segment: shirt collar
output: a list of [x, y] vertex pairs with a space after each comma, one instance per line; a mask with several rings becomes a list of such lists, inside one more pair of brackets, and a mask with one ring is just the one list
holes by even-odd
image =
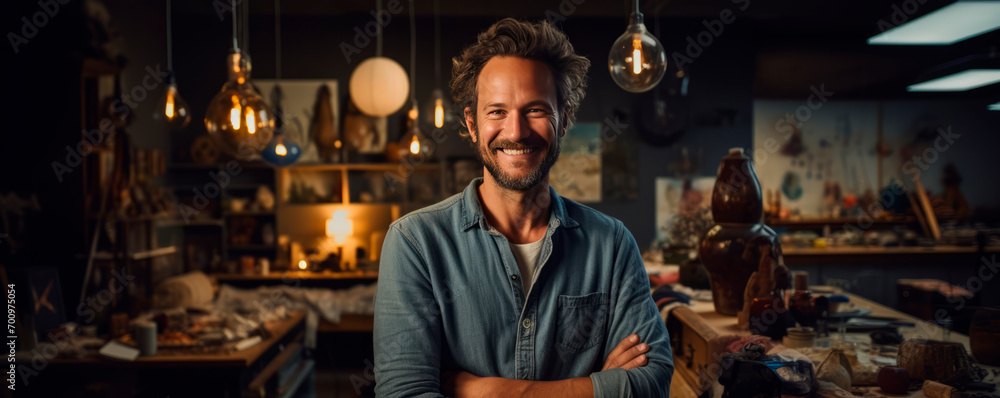
[[[470, 182], [463, 192], [462, 204], [463, 222], [462, 229], [467, 230], [473, 226], [477, 225], [486, 232], [491, 229], [487, 223], [478, 195], [478, 186], [483, 183], [483, 177], [479, 177]], [[571, 229], [580, 226], [577, 222], [568, 216], [564, 199], [556, 193], [554, 189], [549, 185], [551, 201], [550, 207], [551, 211], [549, 223], [550, 227], [557, 227], [561, 225]]]

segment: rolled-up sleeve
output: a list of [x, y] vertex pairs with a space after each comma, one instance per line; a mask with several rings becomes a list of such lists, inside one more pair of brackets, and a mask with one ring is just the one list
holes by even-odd
[[387, 233], [382, 251], [377, 290], [375, 295], [374, 340], [376, 394], [381, 397], [440, 397], [440, 356], [441, 323], [440, 312], [429, 281], [427, 265], [418, 247], [399, 225], [393, 225]]
[[591, 374], [595, 397], [669, 397], [670, 384], [674, 369], [668, 333], [662, 319], [650, 294], [649, 283], [638, 247], [632, 235], [619, 223], [619, 242], [616, 265], [623, 265], [617, 298], [617, 302], [604, 351], [610, 353], [620, 342], [633, 333], [637, 334], [641, 342], [647, 343], [650, 348], [646, 355], [648, 359], [647, 365], [629, 370], [611, 369]]

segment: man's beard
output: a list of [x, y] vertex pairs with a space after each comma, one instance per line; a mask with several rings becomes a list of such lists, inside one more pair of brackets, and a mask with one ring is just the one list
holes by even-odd
[[[476, 145], [476, 155], [499, 186], [505, 189], [523, 192], [527, 191], [539, 184], [547, 175], [559, 156], [561, 147], [558, 137], [548, 148], [547, 154], [538, 165], [525, 176], [521, 178], [514, 177], [503, 171], [498, 163], [497, 149], [515, 147], [535, 144], [536, 142], [543, 143], [541, 139], [529, 140], [521, 145], [509, 141], [495, 142], [486, 149], [482, 149], [481, 145]], [[488, 151], [488, 155], [483, 153]]]

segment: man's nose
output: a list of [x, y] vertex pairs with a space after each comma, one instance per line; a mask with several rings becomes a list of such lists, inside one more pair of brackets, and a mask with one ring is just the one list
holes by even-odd
[[514, 112], [507, 118], [503, 132], [504, 137], [511, 141], [517, 142], [525, 139], [532, 134], [526, 115], [519, 112]]

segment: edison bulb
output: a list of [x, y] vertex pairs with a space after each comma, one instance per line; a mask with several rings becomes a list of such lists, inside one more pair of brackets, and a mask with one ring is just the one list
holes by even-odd
[[287, 134], [275, 134], [268, 146], [261, 152], [261, 157], [266, 161], [277, 166], [285, 166], [293, 164], [298, 160], [302, 153], [301, 147], [295, 140], [290, 138]]
[[454, 124], [455, 115], [452, 111], [452, 104], [440, 89], [433, 89], [430, 100], [425, 102], [421, 110], [421, 124], [428, 131], [436, 128], [440, 129]]
[[228, 60], [229, 79], [210, 102], [204, 121], [209, 134], [225, 152], [238, 159], [251, 160], [267, 148], [274, 134], [274, 121], [269, 107], [250, 81], [250, 59], [242, 54], [232, 53]]
[[630, 23], [625, 33], [616, 40], [609, 53], [609, 71], [616, 84], [626, 91], [637, 93], [648, 91], [657, 85], [665, 74], [667, 63], [664, 48], [657, 38], [648, 31], [643, 23], [642, 13], [633, 13], [630, 19]]
[[168, 85], [154, 115], [155, 119], [164, 121], [173, 130], [180, 130], [187, 126], [191, 119], [191, 112], [188, 104], [179, 94], [176, 84], [173, 80], [172, 74], [168, 79]]

